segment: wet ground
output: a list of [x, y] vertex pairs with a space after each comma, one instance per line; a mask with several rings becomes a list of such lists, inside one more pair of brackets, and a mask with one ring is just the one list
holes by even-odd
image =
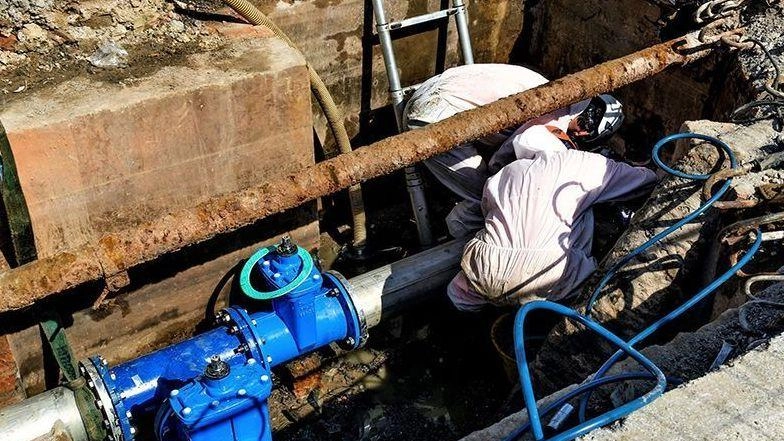
[[[478, 314], [461, 313], [450, 304], [443, 292], [433, 292], [428, 301], [400, 316], [370, 330], [370, 339], [364, 349], [340, 356], [325, 352], [317, 389], [298, 401], [284, 385], [272, 396], [279, 406], [289, 408], [279, 417], [273, 417], [277, 438], [295, 441], [324, 440], [434, 440], [455, 439], [494, 422], [522, 404], [515, 402], [514, 384], [505, 373], [503, 362], [491, 342], [490, 330], [495, 319], [506, 311], [494, 309]], [[366, 259], [356, 259], [342, 246], [351, 236], [345, 198], [340, 195], [325, 202], [322, 219], [322, 260], [349, 277], [417, 252], [419, 248], [416, 229], [410, 210], [403, 176], [399, 173], [371, 181], [363, 186], [368, 217], [369, 252]], [[443, 219], [457, 200], [424, 172], [435, 237], [441, 241], [448, 239]]]
[[444, 298], [435, 298], [405, 316], [373, 329], [367, 350], [347, 356], [349, 362], [368, 361], [365, 365], [372, 366], [374, 357], [386, 357], [386, 362], [373, 368], [345, 393], [318, 404], [310, 397], [314, 413], [276, 433], [279, 438], [298, 441], [315, 440], [433, 440], [458, 439], [463, 435], [491, 424], [521, 405], [515, 401], [514, 385], [505, 373], [503, 365], [490, 340], [490, 326], [500, 311], [491, 311], [481, 314], [465, 314], [457, 312]]

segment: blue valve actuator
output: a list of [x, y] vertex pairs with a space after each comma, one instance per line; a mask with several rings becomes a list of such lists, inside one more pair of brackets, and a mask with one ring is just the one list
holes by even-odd
[[203, 376], [170, 393], [168, 404], [171, 410], [171, 416], [175, 418], [176, 439], [196, 441], [231, 440], [240, 441], [272, 441], [267, 400], [271, 392], [272, 383], [269, 370], [252, 358], [243, 363], [226, 364], [232, 368], [225, 378], [207, 378]]

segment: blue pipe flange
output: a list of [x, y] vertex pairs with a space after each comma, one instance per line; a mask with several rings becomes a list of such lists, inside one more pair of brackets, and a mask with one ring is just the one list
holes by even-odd
[[338, 343], [343, 349], [356, 349], [364, 346], [368, 338], [368, 330], [366, 312], [354, 302], [353, 293], [353, 289], [349, 281], [341, 274], [335, 271], [327, 271], [323, 273], [324, 277], [332, 283], [338, 291], [338, 298], [342, 306], [351, 314], [346, 314], [352, 318], [350, 325], [349, 334], [353, 334], [343, 341]]
[[[261, 346], [264, 344], [266, 338], [258, 333], [255, 320], [248, 314], [247, 310], [236, 307], [230, 307], [221, 311], [228, 319], [230, 332], [237, 334], [241, 339], [244, 346], [236, 349], [240, 352], [248, 352], [252, 358], [256, 359], [267, 369], [271, 368], [272, 360], [265, 356]], [[222, 321], [227, 322], [225, 318]]]
[[[335, 341], [347, 348], [358, 348], [368, 339], [365, 313], [355, 304], [349, 282], [337, 273], [322, 273], [315, 268], [309, 253], [284, 239], [278, 247], [269, 247], [258, 253], [246, 265], [246, 282], [250, 282], [250, 273], [256, 268], [266, 292], [258, 291], [266, 301], [261, 309], [251, 314], [241, 307], [231, 306], [216, 313], [216, 327], [189, 339], [112, 367], [100, 357], [84, 360], [81, 368], [103, 413], [109, 441], [133, 441], [136, 437], [152, 435], [155, 428], [160, 440], [195, 440], [230, 439], [234, 436], [235, 441], [258, 441], [259, 427], [264, 440], [271, 439], [267, 401], [272, 381], [271, 368]], [[154, 418], [158, 421], [154, 426], [141, 423]], [[217, 438], [212, 430], [218, 427], [223, 431]], [[227, 376], [216, 375], [224, 365]], [[242, 428], [242, 433], [233, 430]]]
[[79, 364], [79, 368], [80, 372], [86, 379], [88, 387], [96, 399], [95, 403], [97, 408], [102, 412], [104, 426], [107, 430], [107, 439], [110, 441], [121, 441], [132, 440], [135, 430], [128, 424], [123, 425], [122, 420], [126, 418], [120, 418], [115, 401], [109, 388], [104, 380], [104, 373], [108, 376], [108, 372], [106, 360], [103, 357], [98, 356], [83, 360]]

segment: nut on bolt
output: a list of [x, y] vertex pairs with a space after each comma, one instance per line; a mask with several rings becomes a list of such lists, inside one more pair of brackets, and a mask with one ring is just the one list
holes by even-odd
[[228, 313], [224, 310], [219, 310], [215, 315], [214, 319], [216, 324], [227, 323], [231, 321], [231, 318]]
[[211, 358], [205, 369], [204, 373], [204, 377], [210, 379], [214, 380], [218, 380], [224, 378], [228, 376], [230, 372], [230, 366], [224, 361], [222, 361], [218, 355], [211, 356]]
[[282, 237], [281, 241], [277, 247], [276, 250], [277, 253], [283, 256], [294, 256], [297, 252], [297, 245], [292, 241], [290, 236], [287, 235]]

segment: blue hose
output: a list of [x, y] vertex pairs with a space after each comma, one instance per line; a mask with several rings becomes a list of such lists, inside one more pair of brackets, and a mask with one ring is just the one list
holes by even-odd
[[[542, 409], [540, 415], [542, 416], [550, 413], [576, 397], [596, 389], [605, 385], [631, 380], [656, 380], [656, 376], [648, 372], [628, 372], [596, 379], [579, 385]], [[528, 422], [511, 433], [506, 437], [504, 441], [513, 441], [523, 434], [531, 427], [530, 422]], [[680, 384], [681, 380], [667, 378], [667, 382], [673, 384]]]
[[[662, 239], [699, 216], [718, 200], [730, 189], [731, 179], [727, 179], [719, 190], [696, 210], [673, 225], [655, 235], [643, 244], [633, 250], [613, 265], [605, 274], [593, 292], [587, 304], [585, 314], [590, 316], [594, 304], [598, 298], [602, 289], [616, 273], [620, 269], [641, 253]], [[696, 180], [706, 180], [711, 176], [707, 174], [689, 174], [672, 168], [663, 163], [659, 156], [661, 148], [672, 141], [680, 139], [700, 139], [708, 142], [721, 149], [729, 156], [731, 169], [737, 168], [737, 161], [729, 146], [721, 140], [706, 135], [690, 133], [677, 133], [663, 138], [656, 143], [652, 152], [652, 159], [658, 166], [668, 173], [682, 178]]]
[[[649, 360], [630, 345], [587, 316], [582, 315], [572, 309], [554, 302], [544, 301], [533, 301], [522, 306], [516, 316], [514, 327], [515, 336], [523, 336], [525, 319], [530, 312], [536, 310], [545, 310], [553, 312], [578, 322], [617, 346], [625, 353], [641, 364], [657, 381], [656, 386], [648, 393], [636, 399], [602, 415], [577, 426], [552, 438], [551, 441], [564, 441], [573, 439], [607, 423], [618, 419], [646, 405], [662, 394], [666, 387], [666, 379], [662, 371]], [[522, 390], [535, 440], [539, 441], [544, 440], [543, 428], [541, 422], [535, 399], [527, 361], [524, 339], [515, 338], [515, 350]]]
[[[658, 320], [630, 339], [628, 343], [633, 346], [642, 341], [681, 315], [706, 297], [735, 274], [739, 270], [748, 263], [761, 246], [762, 240], [762, 234], [759, 228], [756, 232], [756, 237], [754, 242], [743, 257], [738, 262], [716, 279], [684, 303], [677, 308]], [[610, 370], [620, 359], [623, 354], [621, 351], [616, 351], [602, 366], [594, 375], [594, 378], [600, 378]], [[584, 420], [590, 393], [588, 393], [581, 399], [579, 411], [581, 420]]]
[[[577, 396], [582, 395], [579, 412], [580, 424], [555, 436], [547, 441], [569, 441], [594, 429], [611, 423], [646, 405], [661, 394], [666, 386], [666, 380], [659, 368], [632, 347], [674, 320], [706, 297], [732, 276], [738, 270], [747, 264], [760, 247], [762, 239], [761, 231], [757, 230], [756, 239], [744, 256], [731, 268], [677, 308], [652, 324], [627, 342], [614, 335], [589, 317], [593, 306], [605, 286], [617, 271], [638, 255], [671, 233], [698, 217], [725, 194], [730, 189], [731, 179], [727, 179], [716, 193], [696, 210], [636, 248], [613, 265], [602, 278], [588, 301], [584, 316], [564, 306], [548, 301], [530, 302], [519, 309], [514, 327], [517, 362], [525, 402], [530, 422], [509, 435], [506, 440], [513, 440], [530, 428], [537, 441], [545, 440], [532, 387], [524, 346], [524, 318], [531, 310], [540, 309], [549, 310], [579, 322], [620, 348], [599, 370], [591, 379], [543, 409], [541, 413], [546, 413]], [[656, 387], [645, 395], [585, 422], [587, 405], [593, 390], [603, 385], [625, 380], [624, 375], [641, 375], [658, 381]], [[652, 156], [655, 163], [666, 172], [682, 178], [700, 181], [709, 179], [709, 174], [690, 174], [672, 168], [663, 163], [659, 157], [661, 148], [672, 141], [680, 139], [700, 139], [708, 142], [719, 148], [727, 154], [732, 169], [737, 168], [737, 159], [727, 144], [713, 137], [691, 133], [678, 133], [663, 138], [653, 147]], [[635, 359], [648, 370], [649, 374], [637, 373], [604, 377], [608, 370], [621, 359], [624, 353]]]

